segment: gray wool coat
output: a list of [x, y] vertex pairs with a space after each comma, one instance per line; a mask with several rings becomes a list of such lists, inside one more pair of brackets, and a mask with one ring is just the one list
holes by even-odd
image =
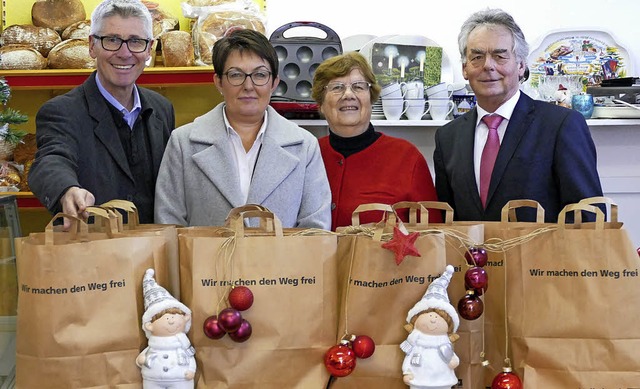
[[[239, 179], [232, 150], [229, 145], [223, 115], [224, 104], [219, 104], [214, 109], [173, 131], [164, 154], [156, 184], [155, 211], [155, 222], [193, 226], [224, 226], [225, 219], [231, 209], [245, 204], [242, 198]], [[250, 186], [247, 203], [263, 205], [272, 211], [281, 221], [283, 227], [317, 228], [329, 230], [331, 225], [331, 193], [317, 140], [313, 135], [280, 115], [272, 107], [267, 107], [268, 122]]]

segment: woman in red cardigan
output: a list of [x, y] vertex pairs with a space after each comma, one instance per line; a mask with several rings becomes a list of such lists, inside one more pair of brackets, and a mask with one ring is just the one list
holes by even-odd
[[[350, 52], [329, 59], [320, 64], [314, 75], [312, 95], [329, 124], [330, 134], [318, 140], [332, 192], [332, 230], [342, 226], [351, 225], [351, 214], [359, 204], [376, 203], [393, 204], [400, 201], [436, 201], [436, 193], [431, 175], [425, 158], [413, 144], [405, 140], [388, 136], [375, 130], [370, 122], [373, 104], [378, 98], [381, 90], [370, 66], [363, 56], [355, 52]], [[374, 211], [360, 215], [360, 223], [379, 222], [382, 215]], [[441, 222], [441, 215], [437, 212], [429, 212], [429, 222]], [[406, 214], [400, 214], [401, 218], [406, 222]]]

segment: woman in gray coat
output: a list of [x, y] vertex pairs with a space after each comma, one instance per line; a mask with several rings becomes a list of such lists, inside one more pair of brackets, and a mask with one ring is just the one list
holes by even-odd
[[253, 30], [236, 30], [216, 42], [213, 49], [214, 82], [225, 101], [192, 122], [173, 130], [161, 164], [156, 186], [155, 222], [189, 226], [200, 225], [222, 226], [231, 208], [251, 203], [263, 205], [276, 214], [284, 227], [318, 228], [329, 229], [331, 225], [330, 203], [331, 195], [317, 140], [313, 135], [281, 116], [268, 105], [272, 93], [279, 83], [277, 54], [265, 36]]

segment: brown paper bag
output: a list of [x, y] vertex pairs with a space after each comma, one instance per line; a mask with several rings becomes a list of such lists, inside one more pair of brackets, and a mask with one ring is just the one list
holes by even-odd
[[[337, 319], [336, 254], [337, 237], [330, 232], [298, 229], [283, 230], [279, 221], [272, 212], [258, 210], [231, 214], [228, 228], [192, 227], [179, 229], [181, 292], [182, 299], [193, 311], [193, 325], [189, 335], [196, 352], [198, 368], [197, 388], [324, 388], [330, 378], [323, 364], [323, 356], [327, 349], [335, 344]], [[208, 338], [202, 330], [205, 320], [228, 306], [227, 297], [233, 285], [245, 285], [254, 293], [254, 304], [241, 315], [252, 325], [252, 336], [244, 343], [236, 343], [227, 335], [217, 340]], [[243, 219], [248, 217], [264, 220], [259, 228], [244, 228]]]
[[[146, 338], [141, 328], [141, 317], [144, 312], [141, 289], [142, 279], [146, 268], [155, 268], [161, 282], [167, 283], [167, 274], [164, 241], [159, 237], [117, 237], [117, 227], [111, 222], [108, 233], [89, 233], [87, 225], [81, 220], [59, 213], [47, 226], [44, 233], [33, 233], [26, 237], [16, 239], [16, 256], [19, 293], [18, 298], [16, 378], [18, 388], [140, 388], [142, 382], [140, 372], [135, 363], [135, 358], [146, 343]], [[67, 217], [74, 220], [73, 232], [54, 232], [53, 223], [59, 217]]]
[[[445, 270], [445, 245], [443, 235], [437, 232], [422, 234], [414, 244], [421, 257], [407, 256], [397, 265], [392, 251], [382, 248], [382, 244], [391, 238], [397, 220], [390, 206], [378, 204], [360, 205], [354, 212], [352, 226], [339, 229], [338, 248], [338, 271], [340, 295], [340, 311], [338, 325], [338, 339], [351, 334], [370, 336], [376, 344], [375, 353], [369, 359], [357, 359], [355, 368], [351, 375], [333, 380], [331, 388], [407, 388], [402, 379], [402, 363], [405, 355], [399, 346], [409, 335], [404, 327], [409, 310], [422, 298], [429, 284]], [[386, 219], [379, 225], [359, 226], [359, 214], [370, 210], [385, 211]]]
[[[640, 260], [625, 231], [617, 221], [617, 206], [612, 206], [611, 223], [604, 223], [601, 209], [587, 205], [592, 199], [588, 199], [579, 204], [566, 206], [559, 215], [557, 229], [517, 247], [515, 256], [508, 252], [508, 310], [510, 335], [515, 363], [521, 372], [525, 387], [538, 388], [636, 388], [640, 382], [640, 329], [633, 320], [640, 315], [640, 306], [637, 301], [640, 290]], [[581, 210], [595, 212], [596, 223], [578, 224]], [[565, 214], [575, 212], [577, 225], [565, 224]], [[511, 237], [522, 237], [522, 231], [510, 230]]]
[[[394, 210], [401, 208], [409, 208], [409, 224], [405, 224], [409, 230], [424, 231], [429, 229], [442, 231], [445, 237], [446, 263], [453, 265], [456, 270], [449, 285], [448, 291], [451, 303], [456, 307], [458, 302], [466, 293], [464, 275], [467, 269], [471, 267], [463, 257], [470, 246], [480, 246], [484, 240], [484, 225], [480, 223], [476, 224], [452, 222], [454, 211], [447, 203], [428, 201], [418, 203], [402, 202], [393, 205]], [[483, 344], [483, 317], [472, 321], [465, 320], [461, 317], [457, 333], [460, 337], [454, 344], [455, 353], [460, 359], [460, 364], [455, 371], [459, 380], [458, 387], [468, 389], [485, 389], [484, 376], [487, 369], [482, 366]], [[428, 220], [428, 211], [442, 212], [444, 223], [421, 223]]]
[[102, 208], [118, 210], [127, 215], [126, 222], [122, 218], [118, 218], [119, 224], [119, 230], [123, 235], [132, 236], [160, 236], [165, 240], [165, 244], [169, 273], [169, 278], [168, 289], [172, 296], [180, 301], [179, 272], [179, 258], [177, 232], [178, 225], [168, 224], [140, 224], [137, 208], [134, 203], [128, 201], [116, 199], [100, 205]]

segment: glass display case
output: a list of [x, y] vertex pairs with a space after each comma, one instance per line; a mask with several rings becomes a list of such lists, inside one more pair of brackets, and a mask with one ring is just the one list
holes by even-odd
[[18, 288], [17, 283], [14, 238], [21, 236], [21, 231], [18, 213], [16, 195], [0, 195], [0, 389], [14, 388], [15, 381], [15, 353], [17, 302]]

